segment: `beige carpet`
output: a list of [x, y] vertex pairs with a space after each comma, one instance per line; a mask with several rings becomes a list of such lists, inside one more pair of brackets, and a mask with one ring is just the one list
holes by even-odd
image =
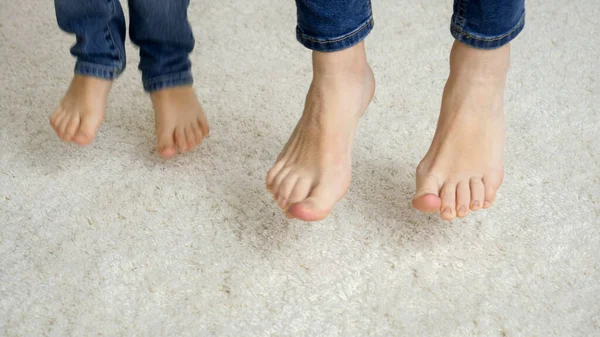
[[452, 38], [448, 31], [451, 2], [375, 0], [376, 28], [366, 42], [379, 85], [375, 100], [361, 124], [355, 147], [354, 180], [350, 191], [328, 220], [311, 224], [285, 220], [264, 189], [264, 176], [298, 118], [310, 77], [310, 53], [294, 41], [295, 11], [293, 0], [209, 1], [194, 0], [189, 11], [198, 42], [193, 58], [197, 89], [212, 124], [212, 136], [201, 149], [169, 161], [158, 160], [154, 149], [153, 118], [148, 99], [141, 89], [135, 49], [129, 44], [128, 72], [115, 84], [106, 120], [94, 145], [84, 149], [60, 143], [47, 121], [66, 88], [74, 63], [67, 50], [74, 40], [57, 29], [51, 1], [2, 1], [0, 12], [0, 336], [570, 336], [600, 336], [600, 25], [600, 4], [596, 1], [529, 1], [526, 30], [513, 45], [513, 65], [507, 96], [508, 143], [505, 181], [495, 208], [449, 224], [410, 208], [415, 166], [426, 151], [435, 126]]

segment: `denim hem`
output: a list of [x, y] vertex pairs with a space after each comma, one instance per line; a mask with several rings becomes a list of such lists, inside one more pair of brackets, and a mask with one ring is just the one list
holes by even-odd
[[74, 72], [79, 75], [95, 77], [107, 80], [113, 80], [117, 78], [123, 71], [125, 67], [108, 66], [81, 61], [77, 61], [76, 63]]
[[163, 89], [180, 86], [189, 85], [193, 84], [193, 77], [190, 71], [182, 72], [164, 75], [148, 79], [144, 78], [143, 81], [144, 90], [147, 92], [151, 92]]
[[469, 46], [480, 49], [495, 49], [501, 47], [515, 39], [524, 28], [525, 20], [525, 12], [524, 12], [517, 24], [505, 33], [497, 36], [487, 37], [489, 36], [484, 37], [478, 36], [473, 33], [467, 32], [458, 24], [453, 21], [451, 25], [451, 35], [457, 40]]
[[296, 36], [298, 41], [305, 47], [314, 51], [327, 52], [334, 52], [349, 48], [357, 44], [366, 38], [367, 36], [372, 30], [374, 26], [374, 21], [372, 15], [367, 21], [351, 32], [340, 37], [329, 39], [316, 38], [303, 34], [298, 26], [296, 29]]

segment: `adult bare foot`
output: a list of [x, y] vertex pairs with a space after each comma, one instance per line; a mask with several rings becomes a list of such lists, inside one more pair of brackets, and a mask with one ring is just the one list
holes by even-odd
[[447, 220], [465, 216], [471, 211], [490, 207], [502, 182], [504, 173], [504, 114], [503, 105], [505, 84], [510, 61], [510, 49], [509, 44], [494, 50], [482, 50], [472, 48], [459, 42], [454, 42], [450, 58], [450, 74], [444, 90], [441, 109], [436, 132], [429, 150], [417, 168], [417, 189], [412, 203], [416, 209], [426, 212], [435, 212], [439, 210], [442, 219]]
[[58, 107], [51, 116], [50, 123], [58, 136], [65, 142], [74, 142], [79, 145], [86, 145], [90, 143], [96, 135], [98, 129], [104, 118], [106, 106], [110, 89], [112, 85], [112, 81], [87, 76], [75, 75], [66, 94]]
[[209, 133], [209, 128], [207, 118], [199, 102], [192, 86], [181, 86], [161, 90], [151, 93], [151, 98], [155, 114], [157, 145], [158, 152], [160, 156], [167, 158], [173, 157], [177, 152], [186, 152], [195, 148]]
[[313, 80], [306, 98], [304, 111], [293, 133], [267, 176], [267, 188], [288, 216], [306, 221], [316, 221], [325, 218], [331, 211], [333, 207], [346, 193], [351, 179], [351, 149], [354, 135], [359, 120], [373, 98], [375, 87], [375, 80], [366, 58], [364, 43], [359, 44], [343, 51], [329, 53], [313, 52]]

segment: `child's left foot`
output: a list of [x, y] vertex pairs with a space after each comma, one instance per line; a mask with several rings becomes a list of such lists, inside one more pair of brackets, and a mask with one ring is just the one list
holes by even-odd
[[159, 155], [165, 158], [170, 158], [177, 154], [177, 149], [180, 152], [187, 152], [195, 148], [209, 133], [208, 121], [204, 112], [199, 102], [192, 86], [181, 86], [160, 90], [150, 94], [155, 114], [157, 144], [157, 148]]
[[442, 219], [447, 220], [466, 216], [469, 212], [488, 207], [492, 205], [503, 178], [504, 124], [504, 115], [503, 104], [506, 76], [509, 66], [510, 50], [508, 45], [495, 50], [479, 50], [455, 41], [450, 58], [450, 75], [444, 90], [440, 115], [435, 135], [429, 150], [417, 169], [417, 190], [413, 200], [413, 205], [416, 209], [426, 212], [435, 212], [439, 210]]

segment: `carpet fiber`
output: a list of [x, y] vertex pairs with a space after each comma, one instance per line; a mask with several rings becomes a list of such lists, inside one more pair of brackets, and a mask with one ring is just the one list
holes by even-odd
[[360, 125], [355, 145], [353, 182], [349, 193], [326, 221], [308, 224], [285, 219], [264, 189], [265, 175], [300, 115], [311, 74], [310, 53], [294, 41], [295, 10], [293, 1], [192, 1], [189, 16], [198, 41], [193, 57], [197, 91], [211, 122], [212, 135], [200, 149], [167, 161], [158, 158], [155, 151], [153, 115], [147, 95], [141, 89], [137, 50], [128, 42], [128, 70], [113, 87], [106, 119], [94, 144], [84, 149], [61, 143], [49, 125], [49, 116], [65, 91], [74, 65], [68, 50], [74, 39], [58, 30], [51, 1], [3, 1], [0, 11], [0, 299], [0, 336], [591, 336], [600, 336], [600, 63], [600, 4], [596, 1], [529, 0], [526, 30], [513, 44], [513, 59], [507, 94], [507, 174], [494, 208], [448, 224], [410, 208], [415, 168], [432, 138], [448, 66], [450, 2], [374, 0], [376, 27], [366, 44], [378, 84], [376, 97]]

